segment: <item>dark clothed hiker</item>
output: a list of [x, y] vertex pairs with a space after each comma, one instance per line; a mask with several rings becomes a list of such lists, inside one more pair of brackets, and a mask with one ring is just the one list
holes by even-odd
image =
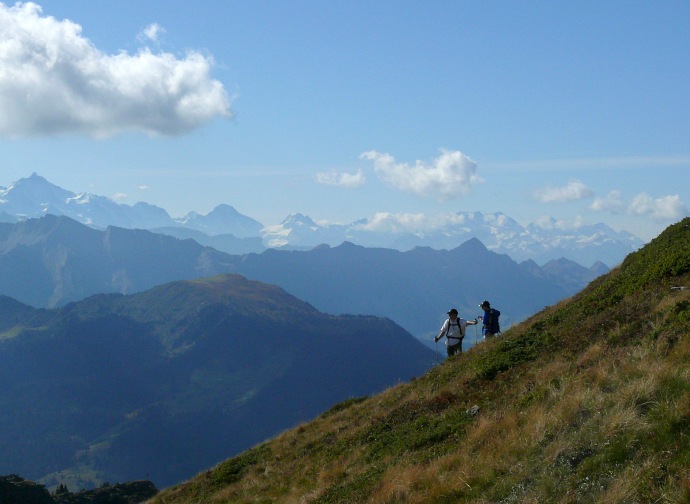
[[480, 306], [484, 310], [484, 314], [482, 320], [483, 325], [482, 332], [484, 338], [490, 338], [500, 333], [499, 319], [501, 311], [491, 308], [489, 301], [485, 300]]

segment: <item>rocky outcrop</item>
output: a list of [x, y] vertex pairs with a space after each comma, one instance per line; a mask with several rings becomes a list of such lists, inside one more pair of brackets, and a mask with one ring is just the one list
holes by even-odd
[[5, 504], [54, 504], [55, 502], [48, 491], [44, 486], [31, 481], [27, 481], [19, 476], [12, 474], [13, 475], [0, 476], [0, 503]]
[[83, 490], [77, 493], [70, 493], [65, 486], [61, 486], [55, 494], [51, 495], [45, 486], [25, 479], [16, 475], [0, 476], [0, 504], [139, 504], [158, 494], [158, 490], [151, 481], [135, 481], [112, 485], [106, 484], [99, 488], [91, 490]]

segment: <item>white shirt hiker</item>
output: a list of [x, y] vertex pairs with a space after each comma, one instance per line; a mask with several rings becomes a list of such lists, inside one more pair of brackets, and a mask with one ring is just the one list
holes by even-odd
[[466, 326], [469, 325], [477, 324], [477, 320], [469, 322], [459, 317], [457, 310], [453, 308], [447, 313], [449, 317], [444, 323], [438, 336], [434, 337], [435, 342], [444, 337], [446, 337], [446, 344], [448, 356], [450, 357], [457, 354], [462, 353], [462, 339], [466, 332]]
[[455, 345], [460, 343], [460, 339], [464, 337], [466, 330], [467, 320], [458, 317], [453, 321], [450, 319], [446, 319], [441, 329], [441, 334], [447, 337], [446, 340], [446, 345]]

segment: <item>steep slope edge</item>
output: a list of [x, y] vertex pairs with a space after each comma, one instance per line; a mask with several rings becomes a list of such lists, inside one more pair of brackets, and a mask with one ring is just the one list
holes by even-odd
[[645, 248], [628, 256], [619, 268], [598, 279], [573, 298], [546, 309], [505, 332], [504, 336], [444, 362], [419, 379], [388, 389], [384, 393], [339, 404], [312, 422], [306, 423], [217, 466], [180, 485], [163, 491], [151, 503], [204, 502], [437, 502], [479, 501], [492, 502], [687, 502], [690, 497], [690, 251], [690, 219], [685, 219], [669, 228]]

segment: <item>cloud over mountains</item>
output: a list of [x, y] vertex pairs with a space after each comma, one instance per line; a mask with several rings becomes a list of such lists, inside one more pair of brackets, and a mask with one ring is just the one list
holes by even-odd
[[627, 203], [623, 200], [621, 191], [612, 191], [605, 197], [597, 197], [591, 205], [590, 209], [598, 211], [603, 211], [615, 214], [624, 213], [631, 215], [644, 216], [648, 216], [656, 220], [679, 219], [689, 214], [689, 210], [678, 194], [659, 197], [655, 198], [644, 192], [640, 193], [635, 196]]
[[405, 192], [413, 193], [418, 195], [435, 197], [441, 201], [467, 195], [475, 184], [484, 182], [477, 174], [477, 164], [471, 159], [460, 151], [451, 151], [443, 149], [438, 157], [430, 164], [419, 160], [413, 165], [398, 163], [392, 155], [375, 151], [363, 152], [360, 157], [373, 162], [376, 174], [390, 186]]
[[595, 196], [595, 192], [581, 181], [573, 179], [565, 186], [558, 187], [549, 185], [534, 192], [534, 198], [543, 203], [565, 203], [587, 199], [594, 197], [593, 202], [589, 205], [589, 209], [594, 211], [641, 216], [648, 216], [656, 220], [676, 220], [688, 215], [688, 208], [678, 194], [655, 198], [644, 192], [637, 194], [628, 202], [624, 201], [622, 192], [618, 190], [612, 190], [605, 197]]
[[[155, 53], [145, 46], [132, 55], [124, 51], [111, 55], [102, 52], [83, 36], [81, 26], [71, 21], [42, 15], [41, 6], [28, 2], [8, 7], [0, 2], [0, 134], [15, 136], [28, 136], [77, 133], [98, 137], [110, 136], [128, 130], [137, 130], [158, 135], [177, 135], [198, 127], [215, 118], [231, 116], [230, 99], [222, 83], [210, 76], [213, 58], [191, 51], [181, 57], [169, 53]], [[147, 36], [152, 41], [163, 28], [152, 24], [156, 29]]]
[[535, 192], [535, 197], [540, 201], [544, 203], [563, 203], [591, 197], [594, 193], [592, 190], [579, 180], [571, 180], [565, 187], [558, 187], [548, 186]]

